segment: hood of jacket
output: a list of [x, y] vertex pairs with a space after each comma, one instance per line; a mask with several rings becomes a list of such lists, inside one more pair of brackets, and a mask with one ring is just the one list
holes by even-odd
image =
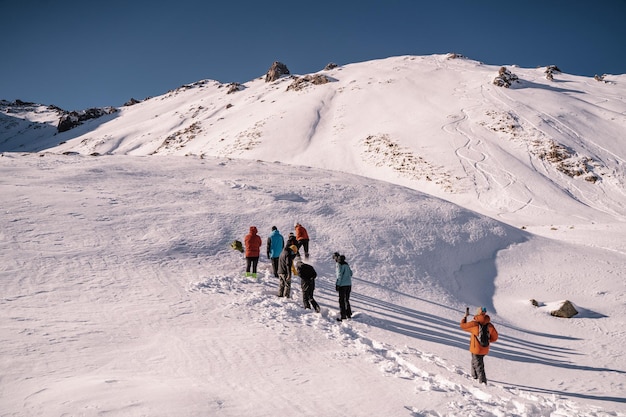
[[474, 321], [475, 321], [482, 324], [490, 323], [490, 316], [486, 314], [482, 314], [474, 316]]
[[250, 234], [255, 235], [256, 235], [258, 231], [256, 226], [251, 226], [250, 229]]

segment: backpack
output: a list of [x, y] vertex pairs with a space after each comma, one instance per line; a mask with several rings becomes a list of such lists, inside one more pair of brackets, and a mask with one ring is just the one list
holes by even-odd
[[243, 246], [241, 241], [235, 240], [230, 245], [232, 249], [242, 252], [244, 252]]
[[303, 263], [298, 267], [298, 271], [301, 278], [307, 280], [312, 280], [316, 278], [317, 274], [315, 270], [311, 265], [304, 263]]
[[479, 344], [483, 347], [488, 347], [490, 343], [489, 323], [485, 323], [485, 324], [478, 323], [478, 334], [476, 338]]

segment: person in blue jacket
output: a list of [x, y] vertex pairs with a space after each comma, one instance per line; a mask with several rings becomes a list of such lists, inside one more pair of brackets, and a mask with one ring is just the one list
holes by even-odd
[[267, 240], [267, 257], [271, 260], [274, 276], [278, 278], [278, 263], [280, 255], [284, 247], [284, 238], [279, 232], [276, 226], [272, 226], [272, 230]]
[[352, 313], [350, 303], [350, 296], [352, 284], [351, 277], [352, 279], [352, 271], [349, 265], [345, 260], [345, 256], [335, 253], [334, 257], [336, 261], [336, 289], [339, 294], [340, 317], [337, 318], [337, 321], [341, 321], [345, 319], [349, 319], [352, 317]]

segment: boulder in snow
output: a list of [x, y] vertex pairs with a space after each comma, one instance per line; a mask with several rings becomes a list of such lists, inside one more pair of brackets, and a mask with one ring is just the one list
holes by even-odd
[[562, 304], [559, 309], [550, 312], [551, 316], [566, 318], [570, 318], [578, 314], [578, 312], [574, 306], [570, 301], [566, 300]]

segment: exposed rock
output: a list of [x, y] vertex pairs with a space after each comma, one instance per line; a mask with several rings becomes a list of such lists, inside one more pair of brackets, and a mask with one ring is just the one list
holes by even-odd
[[535, 307], [539, 307], [539, 302], [537, 300], [533, 299], [530, 300], [531, 305], [533, 305]]
[[468, 58], [460, 54], [454, 53], [448, 53], [446, 56], [447, 59], [466, 59]]
[[338, 65], [334, 63], [330, 62], [332, 63], [328, 63], [324, 68], [324, 70], [331, 70], [337, 67], [338, 67]]
[[141, 103], [141, 100], [136, 100], [138, 99], [131, 98], [130, 100], [123, 104], [125, 105], [122, 106], [131, 106], [136, 104]]
[[241, 84], [237, 82], [233, 82], [228, 85], [228, 89], [227, 94], [230, 94], [243, 90], [244, 88]]
[[509, 71], [506, 67], [501, 67], [499, 71], [499, 75], [494, 79], [493, 84], [502, 87], [508, 88], [515, 82], [520, 82], [517, 76]]
[[550, 312], [551, 316], [566, 318], [570, 318], [578, 314], [578, 312], [574, 306], [570, 301], [566, 300], [567, 301], [564, 301], [559, 309]]
[[555, 65], [551, 65], [547, 67], [546, 68], [545, 72], [546, 74], [546, 78], [551, 81], [552, 81], [555, 73], [561, 73], [561, 70]]
[[289, 75], [290, 73], [288, 69], [285, 64], [281, 63], [282, 62], [275, 61], [270, 68], [266, 74], [265, 82], [272, 82], [278, 79], [284, 75]]
[[64, 114], [60, 119], [56, 130], [60, 133], [67, 131], [79, 125], [84, 121], [101, 117], [105, 115], [117, 112], [117, 109], [112, 107], [106, 107], [102, 108], [92, 108], [78, 112], [74, 111]]
[[297, 91], [302, 89], [306, 86], [310, 84], [317, 85], [325, 84], [331, 81], [330, 79], [324, 75], [317, 74], [313, 75], [307, 75], [303, 77], [298, 77], [287, 87], [287, 91], [292, 90]]
[[31, 102], [26, 102], [19, 99], [16, 99], [14, 104], [17, 106], [32, 106], [36, 104]]

